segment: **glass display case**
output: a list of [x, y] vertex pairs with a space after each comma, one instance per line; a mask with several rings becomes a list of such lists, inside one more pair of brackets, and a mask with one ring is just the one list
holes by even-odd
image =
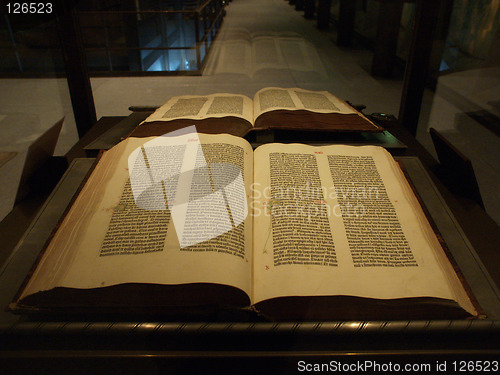
[[[300, 2], [252, 0], [189, 2], [157, 1], [52, 2], [52, 14], [14, 12], [3, 2], [0, 24], [0, 146], [0, 220], [0, 261], [0, 363], [8, 371], [24, 373], [34, 367], [63, 373], [76, 366], [75, 372], [106, 371], [115, 366], [137, 372], [192, 372], [210, 367], [246, 373], [265, 372], [362, 371], [378, 365], [380, 370], [397, 371], [409, 364], [422, 371], [478, 369], [478, 362], [498, 372], [500, 319], [500, 260], [497, 250], [500, 216], [498, 198], [500, 144], [498, 138], [499, 96], [498, 42], [500, 9], [495, 1], [442, 0], [437, 2], [385, 0]], [[374, 145], [386, 148], [405, 170], [487, 318], [467, 320], [296, 321], [274, 322], [252, 314], [221, 311], [207, 319], [145, 314], [89, 314], [16, 315], [2, 309], [11, 303], [101, 151], [115, 146], [170, 97], [225, 92], [251, 96], [264, 87], [292, 87], [331, 92], [363, 111], [363, 115], [385, 127], [384, 133], [281, 131], [254, 132], [246, 137], [254, 148], [273, 141], [282, 143]], [[27, 167], [29, 147], [58, 123], [63, 127], [51, 151], [27, 178], [24, 188], [18, 183]], [[381, 47], [384, 32], [390, 32], [392, 42]], [[391, 25], [383, 25], [384, 15], [391, 19]], [[384, 73], [374, 72], [374, 60]], [[15, 201], [21, 188], [28, 192]], [[187, 75], [169, 76], [169, 72], [183, 72]], [[381, 68], [383, 57], [390, 69]]]

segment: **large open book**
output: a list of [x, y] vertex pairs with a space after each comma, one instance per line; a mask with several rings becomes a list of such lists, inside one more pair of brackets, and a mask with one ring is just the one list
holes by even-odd
[[253, 150], [246, 140], [233, 135], [190, 134], [173, 137], [129, 138], [103, 154], [57, 229], [11, 308], [20, 311], [155, 311], [165, 313], [210, 307], [226, 309], [253, 309], [272, 319], [416, 319], [464, 318], [478, 316], [478, 309], [437, 238], [402, 171], [387, 151], [377, 146], [312, 146], [296, 144], [268, 144]]
[[214, 94], [202, 96], [182, 96], [172, 98], [159, 108], [138, 127], [131, 136], [159, 135], [196, 123], [198, 131], [215, 134], [222, 132], [244, 137], [250, 130], [277, 129], [286, 130], [372, 132], [382, 132], [383, 128], [375, 124], [344, 101], [325, 91], [318, 92], [295, 88], [281, 88], [269, 87], [261, 90], [256, 93], [253, 100], [244, 95], [230, 94]]
[[218, 57], [208, 62], [204, 72], [209, 75], [223, 74], [227, 80], [233, 75], [244, 75], [258, 81], [270, 76], [278, 76], [283, 72], [289, 73], [293, 72], [295, 77], [307, 78], [311, 81], [320, 82], [326, 79], [327, 75], [325, 68], [314, 44], [295, 33], [271, 32], [267, 31], [263, 33], [250, 33], [243, 28], [231, 28], [232, 37], [228, 39], [215, 41], [212, 47], [214, 55]]

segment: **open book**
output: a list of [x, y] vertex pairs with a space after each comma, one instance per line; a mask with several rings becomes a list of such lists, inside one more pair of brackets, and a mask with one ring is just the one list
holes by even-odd
[[446, 255], [397, 163], [384, 148], [373, 146], [321, 146], [268, 144], [253, 150], [247, 141], [236, 136], [192, 133], [175, 137], [129, 138], [103, 154], [46, 248], [11, 308], [20, 311], [152, 311], [168, 312], [215, 306], [222, 308], [252, 308], [273, 319], [430, 319], [475, 317], [478, 311]]
[[249, 33], [244, 29], [232, 28], [231, 33], [233, 37], [227, 40], [217, 40], [212, 46], [214, 55], [218, 57], [212, 60], [212, 64], [208, 63], [205, 69], [207, 75], [222, 74], [229, 78], [233, 75], [242, 75], [263, 81], [270, 75], [276, 76], [283, 72], [289, 73], [293, 72], [295, 77], [307, 78], [311, 81], [319, 82], [326, 79], [327, 75], [325, 68], [313, 43], [294, 33], [272, 32], [267, 31], [261, 35], [257, 33]]
[[279, 88], [269, 87], [261, 90], [256, 93], [253, 100], [243, 95], [231, 94], [214, 94], [202, 96], [186, 96], [174, 97], [158, 109], [149, 117], [131, 134], [132, 136], [159, 135], [193, 124], [195, 120], [198, 131], [216, 134], [222, 132], [244, 137], [250, 130], [276, 129], [293, 130], [371, 132], [382, 132], [383, 128], [375, 124], [344, 101], [325, 91], [318, 92], [295, 88]]

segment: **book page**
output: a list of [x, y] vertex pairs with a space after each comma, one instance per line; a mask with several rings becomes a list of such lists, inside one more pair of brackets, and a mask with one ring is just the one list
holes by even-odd
[[289, 69], [297, 71], [314, 71], [316, 67], [313, 62], [311, 57], [318, 57], [314, 47], [311, 48], [310, 44], [302, 38], [287, 36], [282, 36], [276, 35], [274, 36], [264, 36], [254, 37], [252, 41], [252, 50], [254, 73], [266, 69], [272, 69], [276, 70], [283, 69]]
[[279, 45], [280, 55], [283, 56], [283, 60], [287, 62], [288, 68], [297, 71], [314, 71], [315, 67], [312, 60], [312, 57], [318, 57], [313, 46], [312, 50], [309, 43], [305, 39], [298, 37], [283, 37], [276, 40]]
[[253, 189], [254, 235], [254, 303], [278, 296], [303, 296], [344, 295], [384, 299], [412, 297], [435, 297], [458, 301], [469, 313], [474, 309], [425, 217], [396, 163], [384, 149], [373, 146], [333, 146], [315, 147], [295, 144], [291, 145], [272, 144], [258, 147], [254, 153], [255, 173]]
[[242, 118], [253, 124], [253, 104], [251, 99], [243, 95], [221, 93], [202, 96], [189, 95], [176, 97], [172, 98], [159, 108], [141, 124], [143, 124], [154, 121], [170, 121], [176, 119], [192, 119], [196, 120], [213, 117], [218, 118], [216, 117], [234, 116]]
[[215, 41], [214, 46], [214, 50], [219, 53], [214, 70], [214, 74], [231, 74], [244, 75], [250, 77], [253, 73], [251, 37], [246, 33], [241, 34], [237, 36], [233, 40]]
[[278, 48], [278, 38], [274, 37], [258, 37], [253, 39], [252, 44], [252, 53], [254, 72], [255, 72], [261, 69], [282, 69], [286, 67], [286, 64], [281, 53]]
[[[185, 144], [164, 148], [161, 137], [129, 138], [104, 154], [50, 243], [43, 258], [24, 292], [22, 297], [43, 290], [48, 290], [57, 286], [73, 288], [93, 288], [124, 283], [143, 283], [174, 284], [208, 282], [236, 286], [251, 295], [252, 221], [248, 214], [250, 201], [232, 199], [249, 191], [253, 173], [251, 146], [243, 139], [226, 135], [212, 135], [198, 134], [199, 142], [188, 133]], [[167, 169], [171, 175], [154, 184], [149, 183]], [[181, 180], [192, 178], [191, 188], [182, 188]], [[135, 152], [138, 156], [132, 164], [132, 173], [127, 159]], [[209, 174], [209, 187], [200, 183]], [[207, 207], [207, 201], [210, 208], [200, 213], [200, 207]], [[238, 183], [244, 184], [244, 190], [239, 189]], [[147, 166], [139, 169], [141, 163]], [[171, 186], [181, 186], [177, 190]]]
[[324, 91], [319, 92], [306, 90], [298, 88], [284, 88], [268, 87], [257, 92], [254, 97], [254, 115], [255, 119], [260, 115], [267, 112], [278, 109], [295, 110], [307, 110], [320, 113], [331, 113], [354, 114], [359, 114], [355, 110], [346, 103], [328, 92]]

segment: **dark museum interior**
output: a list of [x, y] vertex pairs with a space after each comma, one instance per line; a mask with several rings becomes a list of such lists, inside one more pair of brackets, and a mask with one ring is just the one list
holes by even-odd
[[[500, 1], [489, 0], [59, 0], [30, 3], [1, 1], [0, 23], [0, 373], [109, 373], [117, 368], [144, 373], [185, 373], [215, 368], [236, 373], [317, 371], [313, 364], [324, 364], [332, 372], [332, 358], [348, 365], [357, 360], [400, 363], [446, 363], [449, 371], [457, 371], [457, 360], [470, 360], [476, 371], [479, 359], [498, 371], [500, 356], [500, 196]], [[422, 205], [431, 226], [473, 299], [480, 307], [479, 319], [358, 319], [270, 322], [260, 315], [256, 320], [241, 312], [234, 315], [223, 311], [208, 319], [154, 314], [88, 315], [82, 312], [47, 314], [15, 314], [4, 309], [16, 299], [58, 226], [85, 182], [94, 160], [125, 138], [158, 108], [174, 97], [227, 93], [254, 97], [261, 89], [268, 88], [295, 88], [317, 92], [328, 91], [385, 130], [381, 133], [280, 129], [251, 132], [243, 136], [253, 148], [266, 143], [302, 143], [316, 146], [345, 144], [382, 146], [398, 161]]]

